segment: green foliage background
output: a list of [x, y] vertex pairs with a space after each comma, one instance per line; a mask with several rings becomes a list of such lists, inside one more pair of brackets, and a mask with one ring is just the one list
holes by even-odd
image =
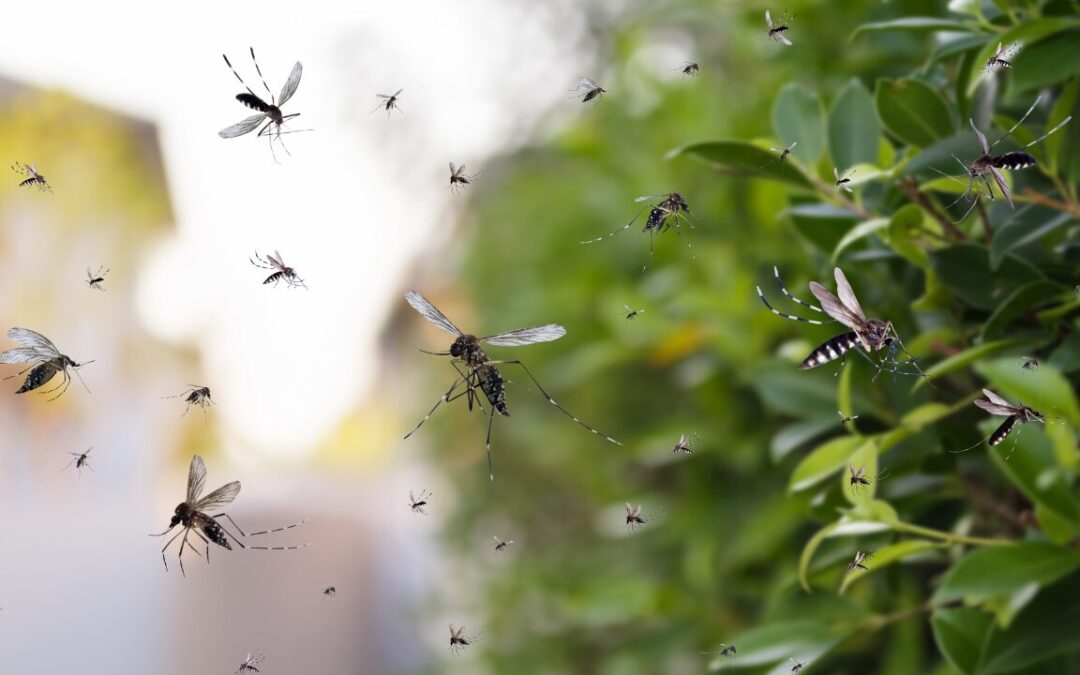
[[[763, 33], [763, 6], [684, 2], [642, 5], [595, 29], [608, 70], [595, 76], [610, 92], [557, 133], [491, 166], [473, 193], [461, 282], [480, 334], [554, 320], [568, 327], [568, 336], [552, 345], [492, 351], [494, 358], [522, 358], [555, 397], [578, 416], [626, 443], [618, 448], [587, 434], [546, 405], [520, 371], [506, 366], [512, 418], [495, 420], [496, 485], [488, 485], [481, 440], [486, 420], [456, 408], [432, 420], [435, 450], [463, 495], [446, 535], [483, 591], [462, 600], [486, 618], [481, 660], [500, 673], [681, 673], [717, 669], [780, 674], [796, 659], [811, 673], [1080, 673], [1080, 499], [1076, 491], [1078, 407], [1075, 390], [1080, 364], [1080, 227], [1080, 120], [1033, 149], [1040, 166], [1011, 174], [1016, 208], [986, 199], [958, 226], [968, 201], [949, 207], [964, 185], [933, 172], [961, 173], [950, 152], [971, 161], [977, 149], [968, 116], [994, 140], [1041, 94], [1043, 100], [1014, 138], [1024, 144], [1080, 108], [1080, 20], [1076, 2], [952, 2], [854, 2], [791, 3], [793, 48], [770, 42]], [[798, 296], [813, 278], [833, 289], [832, 267], [842, 266], [869, 315], [891, 320], [931, 379], [878, 377], [863, 359], [800, 373], [796, 364], [835, 330], [780, 320], [760, 306], [755, 284], [788, 310], [771, 277], [775, 264]], [[647, 272], [648, 242], [639, 225], [599, 244], [578, 243], [616, 229], [636, 214], [635, 196], [682, 191], [693, 210], [692, 250], [672, 231], [659, 237]], [[1029, 426], [997, 448], [950, 454], [976, 443], [1000, 423], [970, 404], [984, 386], [1056, 418]], [[679, 63], [655, 63], [655, 46], [673, 40], [691, 43], [702, 73], [692, 80], [670, 73]], [[999, 42], [1024, 41], [1013, 71], [984, 78], [981, 66]], [[473, 564], [480, 542], [497, 533], [518, 543], [495, 563]], [[858, 495], [846, 488], [848, 463], [888, 474]], [[630, 536], [621, 528], [623, 501], [641, 503], [653, 521]], [[851, 199], [834, 189], [832, 167], [856, 168]], [[762, 167], [770, 151], [797, 140], [793, 164]], [[670, 454], [679, 433], [701, 434], [692, 457]], [[869, 571], [844, 576], [855, 550], [875, 551]], [[735, 643], [733, 659], [703, 654]], [[1025, 354], [1042, 362], [1034, 373], [1019, 367]], [[841, 427], [837, 411], [859, 415], [853, 426]], [[647, 311], [626, 321], [623, 304]]]

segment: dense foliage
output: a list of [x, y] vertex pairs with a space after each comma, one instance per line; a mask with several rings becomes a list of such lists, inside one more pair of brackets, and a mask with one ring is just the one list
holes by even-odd
[[[1080, 671], [1080, 499], [1076, 491], [1080, 325], [1080, 118], [1032, 149], [1039, 166], [1009, 173], [1016, 208], [983, 194], [966, 220], [954, 224], [972, 204], [953, 153], [970, 162], [979, 152], [969, 117], [994, 141], [1041, 95], [1032, 116], [997, 149], [1016, 149], [1080, 110], [1080, 18], [1075, 1], [953, 2], [947, 14], [936, 2], [795, 3], [790, 48], [767, 40], [760, 10], [717, 9], [716, 3], [677, 3], [627, 15], [599, 34], [611, 66], [595, 76], [610, 92], [554, 137], [509, 157], [476, 186], [462, 275], [480, 333], [550, 321], [562, 322], [570, 332], [556, 344], [492, 351], [496, 358], [521, 358], [567, 409], [626, 443], [607, 445], [550, 409], [520, 372], [507, 365], [512, 418], [495, 420], [496, 485], [488, 486], [481, 439], [487, 421], [456, 406], [434, 421], [438, 462], [448, 468], [463, 497], [447, 535], [473, 572], [475, 611], [486, 618], [482, 658], [500, 672], [678, 673], [714, 669], [780, 673], [799, 660], [809, 673], [1011, 673]], [[759, 304], [755, 285], [791, 314], [807, 311], [784, 300], [771, 275], [777, 264], [789, 289], [808, 300], [808, 279], [833, 289], [832, 267], [843, 267], [869, 316], [891, 320], [928, 378], [880, 374], [863, 358], [801, 372], [798, 361], [838, 329], [782, 321]], [[696, 229], [659, 234], [651, 263], [641, 221], [610, 240], [579, 244], [621, 226], [638, 211], [635, 196], [675, 190], [687, 196]], [[979, 443], [1002, 421], [971, 405], [983, 386], [1045, 413], [1047, 424], [1026, 424], [994, 449]], [[999, 44], [1023, 41], [1013, 69], [987, 76], [983, 66]], [[691, 80], [662, 58], [689, 44], [702, 72]], [[651, 522], [630, 535], [622, 527], [624, 501], [643, 504]], [[492, 533], [518, 541], [503, 557], [474, 562]], [[849, 488], [849, 463], [881, 478], [858, 492]], [[851, 196], [835, 188], [832, 167], [854, 170]], [[701, 435], [690, 456], [670, 452], [680, 433]], [[875, 552], [865, 571], [846, 572], [855, 550]], [[767, 148], [799, 143], [784, 164]], [[701, 655], [735, 643], [736, 656]], [[628, 322], [623, 305], [646, 310]], [[1041, 362], [1035, 370], [1020, 367], [1025, 355]], [[837, 412], [859, 418], [842, 426]]]

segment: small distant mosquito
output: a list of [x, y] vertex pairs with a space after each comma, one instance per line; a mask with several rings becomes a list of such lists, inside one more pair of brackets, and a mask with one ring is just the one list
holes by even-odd
[[860, 492], [862, 488], [868, 486], [873, 482], [886, 476], [886, 471], [881, 472], [877, 475], [872, 477], [866, 476], [865, 471], [865, 467], [861, 466], [857, 469], [852, 465], [849, 464], [850, 476], [849, 481], [849, 485], [855, 493]]
[[215, 403], [212, 401], [210, 388], [206, 386], [196, 385], [188, 385], [190, 388], [179, 395], [173, 396], [168, 396], [163, 398], [175, 398], [184, 397], [184, 400], [187, 405], [184, 412], [180, 417], [185, 417], [192, 406], [198, 406], [203, 408], [205, 415], [205, 409]]
[[[579, 242], [585, 244], [598, 242], [612, 237], [630, 228], [646, 210], [650, 211], [642, 231], [649, 232], [650, 240], [650, 248], [649, 255], [650, 261], [654, 251], [654, 235], [663, 233], [672, 228], [681, 236], [683, 219], [693, 229], [693, 224], [686, 214], [690, 214], [689, 206], [681, 193], [674, 192], [666, 194], [648, 195], [637, 197], [634, 202], [655, 202], [644, 207], [624, 226], [614, 231], [596, 238]], [[687, 246], [692, 249], [689, 237], [686, 238]], [[647, 269], [648, 261], [643, 267], [643, 271]]]
[[769, 149], [774, 153], [778, 153], [778, 155], [760, 167], [760, 169], [764, 169], [775, 163], [779, 163], [781, 172], [783, 171], [783, 166], [792, 151], [797, 145], [799, 141], [795, 141], [783, 149], [772, 147]]
[[984, 69], [986, 73], [990, 73], [1006, 69], [1010, 69], [1014, 66], [1011, 61], [1019, 52], [1024, 47], [1022, 43], [1017, 41], [1004, 46], [1000, 41], [998, 44], [995, 53], [988, 58]]
[[629, 503], [625, 503], [626, 512], [625, 523], [628, 531], [633, 532], [636, 527], [647, 523], [646, 518], [641, 514], [642, 508], [640, 504], [634, 507]]
[[582, 103], [586, 103], [595, 99], [599, 99], [607, 91], [593, 80], [587, 77], [582, 77], [574, 91], [580, 92], [584, 91], [582, 99]]
[[514, 540], [505, 541], [496, 536], [493, 537], [496, 543], [494, 549], [496, 551], [502, 551], [506, 549], [508, 545], [513, 544]]
[[287, 526], [256, 532], [245, 533], [227, 513], [212, 515], [206, 512], [218, 509], [232, 503], [241, 490], [240, 481], [230, 482], [206, 495], [201, 497], [206, 481], [206, 467], [200, 455], [194, 455], [190, 464], [185, 501], [176, 506], [168, 528], [161, 533], [148, 535], [162, 538], [178, 526], [182, 528], [168, 540], [162, 550], [162, 558], [167, 571], [166, 551], [179, 536], [183, 534], [178, 555], [179, 564], [182, 574], [186, 576], [182, 557], [186, 546], [195, 553], [199, 553], [189, 541], [189, 534], [194, 533], [206, 546], [205, 555], [209, 564], [210, 542], [232, 551], [231, 538], [241, 549], [260, 550], [299, 550], [308, 544], [292, 546], [253, 546], [245, 544], [222, 525], [217, 519], [226, 518], [239, 533], [241, 537], [255, 536], [283, 531], [299, 526], [307, 521], [301, 521]]
[[729, 645], [725, 643], [720, 643], [721, 649], [705, 652], [701, 652], [702, 654], [709, 655], [718, 654], [723, 657], [736, 656], [736, 649], [735, 645]]
[[321, 593], [326, 596], [331, 598], [335, 596], [337, 591], [335, 586], [327, 586]]
[[775, 25], [772, 19], [769, 10], [765, 11], [766, 30], [768, 37], [773, 40], [781, 42], [786, 45], [791, 46], [792, 42], [783, 34], [791, 30], [789, 25], [794, 15], [789, 17], [786, 11], [779, 16]]
[[699, 439], [696, 434], [692, 437], [685, 434], [681, 434], [677, 442], [672, 449], [673, 454], [685, 454], [689, 455], [693, 453], [692, 440], [695, 442]]
[[425, 514], [428, 512], [425, 509], [429, 502], [431, 496], [431, 492], [427, 490], [422, 490], [417, 498], [411, 490], [409, 494], [409, 504], [411, 509], [414, 513]]
[[[421, 315], [441, 330], [456, 337], [447, 352], [427, 352], [434, 355], [452, 357], [450, 363], [458, 374], [452, 385], [412, 430], [404, 438], [409, 438], [433, 414], [440, 404], [465, 396], [470, 412], [475, 403], [483, 411], [482, 397], [490, 406], [487, 435], [485, 443], [489, 467], [489, 477], [493, 483], [493, 462], [491, 452], [491, 435], [495, 413], [509, 417], [504, 378], [497, 367], [501, 365], [518, 365], [534, 384], [542, 397], [578, 425], [614, 444], [621, 445], [617, 440], [584, 423], [557, 402], [547, 393], [521, 360], [492, 360], [484, 351], [480, 344], [509, 347], [554, 341], [565, 335], [565, 328], [557, 324], [548, 324], [508, 331], [484, 337], [464, 333], [428, 300], [414, 290], [405, 294], [407, 302]], [[459, 386], [464, 386], [464, 390], [456, 393]]]
[[[1033, 422], [1045, 423], [1045, 417], [1039, 412], [1026, 406], [1013, 404], [988, 389], [983, 388], [982, 392], [986, 399], [975, 399], [974, 404], [978, 407], [993, 415], [1006, 416], [1007, 418], [991, 435], [987, 442], [992, 447], [999, 445], [1005, 439], [1016, 424], [1023, 424]], [[952, 452], [956, 453], [966, 452], [981, 445], [982, 441], [962, 450]]]
[[[25, 328], [15, 327], [6, 332], [8, 337], [22, 346], [4, 351], [0, 356], [0, 364], [30, 364], [25, 370], [3, 379], [9, 379], [30, 371], [23, 384], [15, 393], [20, 394], [34, 390], [46, 384], [58, 373], [63, 374], [61, 385], [40, 393], [47, 394], [59, 390], [57, 394], [48, 400], [52, 401], [64, 394], [71, 381], [69, 368], [78, 376], [78, 368], [93, 362], [76, 363], [73, 359], [61, 353], [52, 342], [39, 333]], [[83, 381], [83, 387], [89, 390]]]
[[249, 262], [258, 268], [272, 270], [271, 274], [263, 281], [263, 285], [273, 283], [275, 287], [279, 282], [284, 281], [289, 287], [302, 287], [307, 288], [303, 279], [299, 277], [294, 268], [287, 266], [283, 261], [283, 257], [276, 249], [273, 255], [268, 254], [264, 257], [255, 252], [255, 259], [249, 258]]
[[453, 162], [449, 162], [450, 175], [449, 182], [449, 188], [453, 193], [458, 194], [463, 187], [470, 184], [476, 180], [477, 174], [469, 175], [465, 174], [465, 165], [457, 166]]
[[837, 411], [840, 418], [840, 424], [843, 426], [850, 422], [853, 422], [858, 419], [859, 415], [853, 415], [849, 416], [845, 415], [842, 411]]
[[398, 110], [399, 112], [403, 112], [397, 102], [404, 88], [397, 90], [393, 95], [376, 94], [377, 98], [384, 99], [371, 111], [374, 112], [382, 108], [386, 110], [388, 117], [391, 110]]
[[633, 309], [627, 305], [623, 305], [627, 311], [626, 318], [628, 320], [633, 320], [639, 315], [646, 311], [643, 309]]
[[255, 667], [259, 663], [265, 659], [265, 655], [259, 654], [254, 656], [249, 652], [246, 657], [237, 670], [236, 673], [251, 672], [260, 672], [259, 668]]
[[52, 189], [44, 176], [36, 170], [36, 164], [32, 162], [28, 165], [23, 163], [16, 162], [10, 166], [14, 172], [27, 177], [19, 183], [19, 187], [26, 187], [37, 186], [39, 190], [52, 193]]
[[850, 176], [854, 173], [854, 170], [850, 171], [845, 174], [841, 175], [836, 166], [833, 170], [835, 179], [835, 185], [840, 189], [849, 193], [853, 192], [852, 188], [850, 185], [851, 180]]
[[858, 569], [865, 571], [868, 571], [868, 567], [862, 564], [868, 561], [873, 557], [873, 554], [869, 552], [856, 551], [854, 558], [846, 567], [849, 572]]
[[105, 277], [111, 269], [101, 266], [96, 273], [91, 273], [91, 268], [87, 268], [87, 281], [89, 288], [105, 292], [105, 290], [102, 285], [105, 279]]
[[68, 452], [69, 455], [73, 456], [73, 459], [65, 466], [64, 470], [66, 470], [73, 465], [80, 474], [83, 467], [91, 469], [93, 471], [92, 467], [88, 462], [88, 456], [93, 449], [93, 445], [85, 451], [81, 453], [75, 452]]
[[254, 64], [265, 89], [272, 99], [269, 105], [249, 88], [223, 53], [223, 58], [236, 77], [247, 91], [235, 96], [243, 105], [260, 112], [220, 131], [219, 136], [226, 139], [233, 138], [252, 132], [266, 120], [266, 124], [259, 130], [257, 137], [267, 136], [273, 158], [278, 162], [272, 146], [274, 136], [289, 155], [290, 154], [281, 139], [282, 133], [295, 133], [291, 131], [282, 131], [285, 122], [299, 116], [299, 113], [284, 115], [280, 109], [296, 93], [302, 74], [302, 66], [299, 61], [295, 63], [276, 101], [265, 80], [254, 56], [253, 48], [249, 48]]
[[692, 77], [697, 75], [700, 69], [698, 63], [694, 62], [687, 62], [679, 69], [683, 74], [689, 77]]
[[1021, 366], [1025, 371], [1032, 372], [1038, 369], [1040, 364], [1037, 358], [1028, 356], [1024, 356], [1026, 357], [1022, 357]]
[[[992, 144], [988, 144], [986, 137], [975, 125], [974, 120], [969, 118], [969, 123], [976, 136], [981, 153], [970, 165], [955, 155], [951, 155], [962, 167], [969, 180], [963, 192], [947, 208], [951, 207], [974, 191], [971, 205], [957, 222], [962, 222], [975, 207], [981, 194], [976, 187], [980, 179], [986, 184], [989, 199], [994, 200], [993, 187], [990, 182], [991, 177], [1010, 207], [1015, 208], [1010, 191], [1001, 170], [1021, 170], [1037, 165], [1036, 157], [1021, 151], [1042, 141], [1061, 128], [1072, 119], [1071, 114], [1052, 129], [1033, 141], [1023, 146], [1018, 150], [999, 155], [992, 155], [993, 148], [1008, 137], [1025, 121], [1041, 100], [1041, 94], [1018, 121], [1004, 134]], [[940, 174], [953, 178], [949, 175], [935, 168]]]
[[797, 661], [793, 658], [788, 657], [793, 665], [790, 671], [793, 673], [801, 671], [806, 665]]
[[475, 638], [466, 637], [463, 634], [465, 626], [456, 628], [451, 624], [449, 625], [450, 635], [450, 650], [455, 656], [465, 647], [469, 646]]

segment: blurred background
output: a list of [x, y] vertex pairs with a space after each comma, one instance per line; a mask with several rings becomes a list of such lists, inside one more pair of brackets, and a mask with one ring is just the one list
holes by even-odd
[[[793, 448], [837, 424], [832, 402], [833, 373], [799, 374], [791, 364], [828, 333], [799, 332], [762, 309], [753, 291], [778, 264], [798, 290], [820, 269], [783, 219], [783, 187], [710, 172], [688, 158], [664, 159], [670, 149], [705, 138], [771, 138], [771, 99], [786, 81], [832, 90], [851, 78], [909, 71], [923, 56], [918, 39], [904, 35], [848, 41], [854, 27], [866, 20], [932, 12], [936, 2], [790, 2], [793, 49], [766, 39], [762, 3], [468, 0], [462, 2], [194, 4], [165, 8], [120, 1], [8, 6], [0, 49], [0, 158], [37, 164], [54, 193], [21, 189], [13, 172], [0, 185], [0, 324], [39, 330], [79, 362], [92, 359], [62, 399], [12, 394], [18, 382], [5, 381], [0, 416], [0, 524], [8, 544], [0, 561], [0, 672], [227, 673], [250, 652], [266, 654], [262, 672], [359, 673], [701, 673], [724, 637], [804, 604], [826, 613], [834, 600], [797, 591], [794, 572], [800, 548], [816, 527], [805, 519], [808, 498], [785, 492]], [[402, 301], [405, 289], [420, 290], [464, 330], [482, 335], [545, 322], [563, 323], [568, 334], [556, 343], [490, 351], [495, 358], [521, 358], [551, 394], [577, 417], [624, 442], [618, 448], [586, 432], [546, 403], [520, 369], [505, 366], [511, 417], [494, 421], [495, 484], [489, 484], [483, 443], [487, 419], [460, 400], [442, 407], [412, 438], [401, 440], [455, 380], [446, 359], [419, 352], [447, 350], [450, 342]], [[187, 578], [161, 564], [159, 533], [183, 497], [188, 464], [196, 452], [207, 461], [209, 489], [239, 479], [244, 488], [229, 512], [248, 531], [310, 520], [261, 544], [312, 544], [301, 552], [211, 551], [211, 564], [186, 554]], [[258, 94], [249, 45], [275, 94], [298, 59], [305, 73], [285, 112], [301, 112], [274, 159], [265, 138], [220, 139], [216, 132], [248, 116], [222, 52]], [[695, 229], [656, 237], [654, 257], [638, 225], [606, 241], [580, 244], [623, 226], [639, 210], [635, 197], [676, 190], [687, 196]], [[855, 646], [839, 672], [919, 672], [914, 638], [871, 655]], [[311, 290], [266, 286], [247, 258], [277, 249]], [[908, 299], [858, 287], [864, 306], [899, 312]], [[186, 412], [181, 393], [193, 384], [210, 386], [215, 406]], [[464, 625], [477, 642], [458, 657], [448, 654], [447, 624]], [[480, 175], [460, 196], [448, 191], [448, 161]], [[587, 74], [609, 93], [585, 106], [571, 90]], [[641, 504], [650, 524], [628, 537], [623, 502]], [[409, 492], [432, 491], [427, 516], [409, 510]], [[683, 433], [700, 435], [691, 457], [669, 452]], [[375, 110], [379, 98], [401, 88], [400, 111]], [[85, 274], [108, 267], [103, 293], [88, 287]], [[90, 445], [89, 469], [64, 468]], [[777, 425], [794, 418], [790, 437], [774, 443]], [[702, 68], [693, 79], [679, 72], [691, 60]], [[515, 542], [496, 553], [493, 537]]]

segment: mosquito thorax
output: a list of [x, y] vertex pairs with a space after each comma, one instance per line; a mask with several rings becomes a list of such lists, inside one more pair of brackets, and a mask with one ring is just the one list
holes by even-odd
[[879, 350], [891, 342], [891, 338], [889, 334], [891, 329], [888, 323], [877, 319], [869, 319], [866, 323], [866, 330], [864, 336], [870, 347], [874, 349]]
[[467, 361], [472, 361], [477, 355], [482, 353], [479, 346], [479, 341], [475, 335], [462, 335], [456, 339], [450, 348], [450, 352], [451, 356]]

